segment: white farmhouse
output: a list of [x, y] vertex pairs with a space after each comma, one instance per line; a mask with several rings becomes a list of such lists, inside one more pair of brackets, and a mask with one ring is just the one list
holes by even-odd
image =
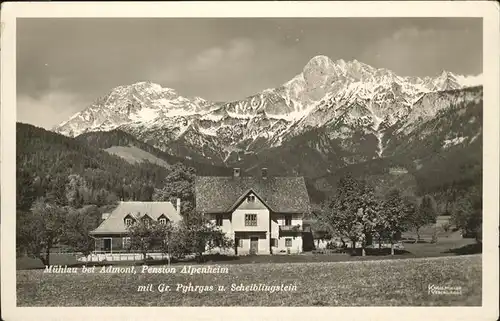
[[260, 254], [299, 253], [303, 251], [303, 218], [310, 210], [310, 202], [303, 177], [271, 177], [267, 175], [267, 169], [262, 169], [262, 175], [258, 177], [245, 177], [240, 175], [240, 169], [234, 168], [233, 176], [225, 177], [196, 177], [195, 184], [195, 192], [196, 210], [215, 223], [229, 237], [235, 241], [234, 253], [238, 255]]

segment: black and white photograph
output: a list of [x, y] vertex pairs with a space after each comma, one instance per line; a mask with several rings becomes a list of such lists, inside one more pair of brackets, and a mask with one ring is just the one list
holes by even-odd
[[[191, 16], [131, 16], [50, 16], [44, 17], [16, 16], [10, 52], [2, 51], [2, 282], [9, 278], [15, 307], [136, 307], [171, 307], [485, 307], [485, 283], [498, 283], [498, 270], [486, 280], [484, 260], [498, 258], [498, 253], [487, 253], [485, 249], [498, 249], [498, 123], [498, 90], [487, 83], [498, 84], [498, 64], [488, 67], [488, 38], [498, 26], [488, 26], [482, 10], [478, 15], [436, 16], [430, 3], [420, 2], [425, 16], [372, 16], [365, 7], [364, 16], [335, 16], [335, 9], [324, 16], [242, 15], [237, 3], [227, 5], [238, 13], [222, 17], [202, 13], [204, 5]], [[13, 51], [15, 66], [5, 71], [7, 56]], [[282, 2], [272, 7], [287, 9]]]

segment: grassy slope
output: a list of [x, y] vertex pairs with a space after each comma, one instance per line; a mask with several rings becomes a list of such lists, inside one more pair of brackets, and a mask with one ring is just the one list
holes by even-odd
[[[310, 306], [314, 305], [335, 306], [374, 306], [465, 305], [481, 305], [481, 255], [402, 260], [332, 263], [249, 264], [241, 265], [229, 265], [229, 274], [141, 274], [141, 267], [136, 267], [137, 274], [44, 274], [42, 270], [17, 272], [17, 300], [19, 306]], [[296, 285], [296, 291], [286, 292], [231, 292], [230, 288], [232, 283], [237, 284]], [[430, 295], [427, 288], [429, 284], [455, 286], [462, 286], [462, 295]], [[183, 293], [175, 290], [177, 284], [190, 285], [214, 285], [214, 291], [201, 293], [195, 292]], [[172, 286], [171, 292], [161, 293], [156, 290], [158, 285], [163, 283]], [[153, 284], [154, 292], [137, 292], [138, 286]], [[226, 285], [226, 292], [217, 292], [217, 285]]]
[[[192, 167], [196, 169], [198, 175], [210, 175], [223, 176], [232, 174], [232, 169], [227, 168], [194, 161], [180, 157], [174, 156], [160, 150], [147, 143], [141, 141], [129, 134], [117, 129], [106, 132], [91, 132], [80, 135], [74, 139], [84, 143], [104, 150], [120, 146], [125, 147], [135, 147], [134, 151], [130, 150], [127, 152], [131, 152], [135, 155], [139, 155], [144, 160], [144, 155], [148, 154], [147, 160], [153, 163], [157, 163], [154, 159], [163, 161], [168, 164], [174, 164], [180, 162], [188, 167]], [[117, 155], [122, 157], [123, 155]], [[134, 155], [128, 155], [129, 157]]]
[[132, 164], [138, 163], [142, 162], [146, 160], [154, 164], [165, 167], [169, 167], [169, 164], [165, 161], [135, 146], [113, 146], [104, 150], [109, 153], [120, 157], [124, 159], [128, 162]]

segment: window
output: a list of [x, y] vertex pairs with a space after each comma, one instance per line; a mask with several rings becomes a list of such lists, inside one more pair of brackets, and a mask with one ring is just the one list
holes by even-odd
[[131, 245], [131, 241], [130, 237], [123, 237], [122, 240], [122, 245], [123, 249], [128, 249], [130, 246]]
[[288, 247], [292, 247], [292, 239], [290, 238], [286, 238], [285, 241], [285, 247], [290, 248]]
[[159, 223], [163, 225], [165, 225], [167, 223], [167, 219], [164, 217], [162, 217], [159, 219]]
[[278, 245], [277, 239], [276, 238], [272, 238], [271, 241], [271, 247], [277, 247]]
[[238, 239], [238, 247], [243, 247], [243, 239], [239, 238], [241, 239]]
[[249, 195], [247, 198], [247, 202], [253, 202], [251, 203], [255, 202], [255, 196], [253, 195]]
[[245, 226], [257, 226], [257, 214], [245, 214]]
[[223, 216], [221, 215], [217, 215], [216, 218], [216, 226], [222, 226], [223, 224]]
[[125, 221], [125, 225], [127, 226], [131, 226], [133, 224], [133, 220], [130, 218], [126, 218]]
[[292, 224], [292, 217], [291, 215], [287, 215], [286, 217], [285, 215], [285, 226], [291, 226]]

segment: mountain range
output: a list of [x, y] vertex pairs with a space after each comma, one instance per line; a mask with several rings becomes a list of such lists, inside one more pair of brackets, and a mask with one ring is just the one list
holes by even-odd
[[265, 166], [277, 175], [303, 175], [319, 190], [336, 183], [327, 177], [336, 176], [343, 171], [364, 171], [375, 168], [385, 173], [392, 173], [389, 182], [405, 180], [405, 175], [410, 175], [408, 181], [420, 180], [435, 168], [447, 169], [449, 162], [460, 163], [459, 159], [450, 159], [449, 155], [456, 155], [458, 150], [465, 153], [472, 151], [475, 158], [455, 168], [459, 177], [463, 166], [477, 169], [477, 162], [481, 162], [482, 122], [482, 95], [481, 76], [464, 76], [445, 71], [434, 77], [404, 77], [382, 68], [378, 69], [358, 61], [332, 60], [325, 56], [316, 56], [310, 60], [299, 74], [283, 84], [237, 101], [227, 102], [212, 102], [199, 97], [183, 97], [176, 90], [146, 81], [114, 88], [107, 94], [53, 129], [57, 133], [72, 137], [96, 137], [112, 132], [120, 132], [167, 155], [186, 161], [222, 167], [239, 167], [250, 174]]

